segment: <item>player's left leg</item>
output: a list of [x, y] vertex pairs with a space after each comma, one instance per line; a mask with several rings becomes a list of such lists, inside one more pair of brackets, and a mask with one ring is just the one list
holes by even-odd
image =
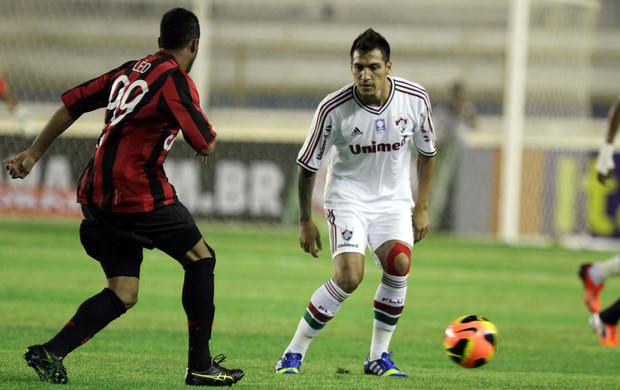
[[364, 367], [365, 373], [383, 376], [406, 377], [408, 376], [401, 372], [391, 359], [392, 353], [388, 352], [390, 343], [397, 324], [403, 311], [407, 289], [408, 276], [410, 267], [411, 251], [409, 245], [401, 241], [390, 240], [379, 247], [375, 252], [377, 257], [381, 262], [383, 270], [383, 275], [376, 292], [374, 299], [374, 312], [373, 331], [369, 355], [365, 362]]
[[182, 304], [187, 316], [189, 347], [188, 354], [188, 364], [185, 378], [186, 384], [201, 386], [230, 386], [243, 378], [244, 372], [239, 369], [228, 369], [219, 365], [226, 358], [222, 355], [211, 357], [210, 342], [215, 313], [214, 298], [214, 270], [216, 262], [216, 253], [204, 240], [192, 217], [182, 204], [177, 204], [168, 208], [173, 211], [159, 210], [160, 218], [173, 220], [181, 216], [178, 223], [181, 227], [172, 234], [156, 238], [155, 246], [177, 260], [184, 268], [184, 280], [182, 290]]
[[408, 377], [401, 372], [391, 359], [392, 354], [389, 350], [390, 343], [396, 327], [404, 308], [411, 262], [411, 250], [413, 243], [413, 234], [409, 209], [404, 209], [402, 213], [386, 214], [375, 220], [370, 228], [369, 237], [369, 242], [376, 261], [383, 271], [383, 275], [375, 294], [373, 307], [374, 311], [373, 332], [369, 354], [364, 365], [365, 373], [383, 376]]

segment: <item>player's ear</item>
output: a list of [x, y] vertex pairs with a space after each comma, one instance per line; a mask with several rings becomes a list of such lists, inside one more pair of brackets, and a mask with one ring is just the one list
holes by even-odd
[[158, 37], [158, 46], [161, 50], [162, 47], [161, 42], [161, 37]]
[[391, 61], [387, 61], [385, 67], [386, 65], [386, 74], [389, 75], [391, 71], [392, 67], [392, 63]]
[[199, 38], [194, 38], [190, 43], [190, 50], [192, 53], [196, 53], [198, 51], [199, 43]]

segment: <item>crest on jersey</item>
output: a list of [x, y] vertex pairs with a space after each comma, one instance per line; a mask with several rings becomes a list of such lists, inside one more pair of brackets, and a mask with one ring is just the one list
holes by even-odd
[[381, 134], [386, 132], [386, 124], [385, 119], [382, 118], [380, 119], [375, 120], [375, 128], [376, 134]]
[[352, 238], [353, 234], [353, 231], [347, 228], [343, 231], [342, 232], [342, 238], [347, 241], [348, 241]]
[[414, 121], [409, 118], [405, 115], [401, 113], [398, 117], [394, 117], [394, 124], [395, 126], [401, 134], [403, 134], [407, 132], [412, 130], [415, 126], [415, 125]]

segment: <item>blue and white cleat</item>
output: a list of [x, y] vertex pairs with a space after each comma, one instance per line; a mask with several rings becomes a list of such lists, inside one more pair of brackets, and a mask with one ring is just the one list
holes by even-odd
[[391, 359], [393, 352], [388, 353], [384, 352], [380, 359], [370, 361], [366, 357], [364, 364], [364, 370], [365, 374], [381, 376], [388, 377], [394, 377], [407, 378], [409, 376], [400, 371], [400, 370]]
[[278, 360], [275, 367], [275, 372], [278, 374], [288, 374], [295, 375], [299, 374], [300, 367], [302, 362], [302, 354], [298, 353], [286, 352], [283, 357]]

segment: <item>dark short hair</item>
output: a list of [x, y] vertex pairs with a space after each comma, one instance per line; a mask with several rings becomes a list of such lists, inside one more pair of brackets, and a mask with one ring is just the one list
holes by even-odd
[[367, 53], [375, 49], [379, 49], [382, 53], [383, 60], [387, 63], [390, 59], [390, 46], [386, 39], [380, 34], [371, 28], [369, 28], [361, 33], [353, 42], [350, 52], [350, 58], [353, 62], [353, 55], [356, 50], [360, 51], [363, 54]]
[[195, 14], [188, 10], [181, 8], [175, 8], [166, 12], [162, 17], [160, 28], [160, 45], [162, 49], [179, 50], [187, 46], [193, 40], [200, 37], [200, 28], [198, 19]]

